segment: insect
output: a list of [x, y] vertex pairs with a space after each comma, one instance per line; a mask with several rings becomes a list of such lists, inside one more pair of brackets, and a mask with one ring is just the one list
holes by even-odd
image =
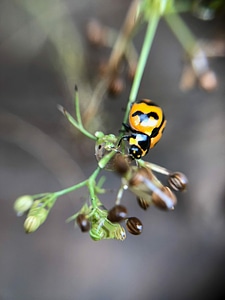
[[123, 124], [127, 132], [131, 132], [131, 135], [124, 135], [119, 142], [119, 146], [122, 140], [127, 140], [130, 146], [129, 150], [129, 154], [135, 159], [139, 159], [147, 154], [150, 148], [153, 148], [158, 142], [161, 139], [163, 131], [166, 125], [165, 117], [162, 108], [150, 100], [148, 99], [143, 99], [132, 104], [129, 114], [129, 124]]

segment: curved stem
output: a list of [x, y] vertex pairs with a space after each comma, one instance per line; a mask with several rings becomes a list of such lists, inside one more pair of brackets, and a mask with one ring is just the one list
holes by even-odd
[[92, 199], [95, 198], [95, 188], [94, 190], [95, 184], [95, 180], [99, 173], [101, 169], [98, 167], [92, 174], [88, 179], [81, 182], [68, 188], [64, 189], [54, 193], [55, 197], [58, 197], [74, 191], [75, 190], [80, 188], [86, 185], [87, 186], [88, 186], [90, 193], [90, 195]]
[[88, 180], [85, 180], [81, 182], [68, 188], [64, 189], [54, 193], [56, 197], [58, 197], [66, 194], [71, 192], [84, 186], [87, 185]]
[[[79, 122], [74, 119], [71, 114], [66, 111], [61, 105], [58, 105], [59, 112], [60, 110], [66, 117], [71, 124], [86, 136], [91, 139], [94, 140], [96, 140], [96, 137], [90, 133], [83, 127], [82, 123]], [[79, 113], [78, 114], [79, 116]]]

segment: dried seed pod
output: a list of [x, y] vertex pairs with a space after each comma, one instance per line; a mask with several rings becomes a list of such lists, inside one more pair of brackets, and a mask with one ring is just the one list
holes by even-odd
[[79, 214], [76, 219], [76, 222], [77, 224], [80, 228], [82, 232], [86, 232], [90, 230], [91, 226], [89, 220], [87, 219], [85, 214]]
[[154, 176], [150, 169], [143, 167], [141, 167], [137, 169], [134, 169], [133, 175], [129, 181], [129, 185], [135, 187], [137, 187], [143, 184], [144, 179], [148, 179], [148, 180], [152, 181]]
[[199, 83], [202, 88], [208, 92], [210, 92], [216, 89], [218, 84], [216, 75], [213, 71], [209, 70], [208, 71], [201, 75], [199, 79]]
[[[157, 193], [152, 193], [152, 201], [158, 208], [162, 209], [167, 210], [168, 208], [166, 204], [160, 197]], [[171, 191], [169, 187], [163, 186], [161, 189], [161, 191], [165, 193], [172, 201], [173, 205], [173, 207], [176, 205], [177, 201], [175, 194]]]
[[129, 159], [130, 159], [129, 157], [125, 157], [125, 156], [119, 153], [115, 156], [114, 161], [114, 168], [115, 170], [119, 175], [123, 176], [128, 172], [129, 168]]
[[146, 200], [146, 199], [139, 197], [137, 197], [137, 201], [139, 205], [142, 209], [147, 210], [150, 205], [149, 201]]
[[108, 214], [107, 219], [113, 223], [121, 222], [122, 221], [126, 218], [127, 214], [127, 208], [125, 206], [121, 205], [116, 205], [111, 209], [109, 210]]
[[[152, 200], [152, 194], [153, 190], [159, 188], [159, 186], [163, 186], [153, 174], [149, 168], [142, 167], [138, 168], [133, 167], [128, 183], [128, 186], [131, 192], [135, 194], [137, 197], [141, 199], [142, 203], [142, 205], [139, 200], [139, 204], [143, 209], [145, 208], [147, 203], [151, 206]], [[144, 201], [145, 203], [142, 202]]]
[[87, 25], [86, 31], [87, 33], [88, 40], [94, 45], [99, 46], [103, 46], [105, 45], [106, 37], [106, 32], [105, 28], [101, 25], [101, 23], [96, 20], [91, 20]]
[[130, 233], [134, 235], [138, 235], [142, 233], [143, 227], [142, 223], [138, 218], [134, 217], [129, 217], [126, 221], [126, 225], [127, 229]]
[[116, 96], [120, 94], [121, 94], [125, 87], [125, 85], [124, 81], [121, 77], [117, 77], [113, 79], [109, 85], [108, 90], [111, 95]]
[[168, 178], [168, 182], [171, 188], [176, 191], [181, 191], [181, 192], [186, 190], [188, 184], [188, 180], [186, 176], [183, 173], [179, 172], [173, 172], [175, 173], [170, 173]]

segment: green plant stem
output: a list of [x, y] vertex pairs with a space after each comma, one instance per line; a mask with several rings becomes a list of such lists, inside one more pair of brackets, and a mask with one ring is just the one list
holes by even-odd
[[178, 14], [173, 14], [171, 15], [165, 15], [164, 17], [167, 23], [171, 30], [174, 34], [188, 55], [192, 56], [194, 51], [196, 47], [196, 39], [195, 37], [186, 25], [182, 19]]
[[131, 104], [136, 100], [137, 95], [140, 85], [144, 71], [148, 57], [158, 24], [160, 16], [155, 14], [154, 16], [154, 13], [148, 23], [147, 29], [144, 41], [139, 59], [135, 76], [130, 93], [129, 99], [123, 121], [125, 124], [127, 121], [129, 112]]
[[88, 180], [89, 179], [85, 180], [75, 185], [65, 189], [59, 191], [54, 193], [56, 197], [59, 197], [66, 194], [71, 192], [84, 186], [87, 185], [88, 181]]
[[50, 194], [48, 193], [42, 193], [38, 194], [32, 195], [32, 197], [34, 200], [42, 198], [45, 196], [48, 196]]
[[75, 92], [74, 99], [75, 109], [77, 121], [79, 125], [83, 127], [81, 116], [80, 109], [79, 98], [77, 86], [75, 86]]
[[83, 127], [82, 122], [81, 124], [76, 121], [65, 109], [60, 106], [57, 107], [63, 112], [63, 113], [67, 118], [71, 124], [86, 136], [91, 139], [94, 140], [96, 140], [96, 137], [90, 133]]
[[95, 191], [96, 182], [96, 178], [98, 175], [100, 171], [100, 168], [97, 168], [92, 174], [89, 178], [88, 181], [88, 187], [90, 194], [91, 199], [91, 203], [94, 209], [95, 208], [98, 206], [97, 204], [98, 202], [98, 197], [97, 199]]
[[116, 153], [116, 152], [112, 150], [112, 151], [108, 153], [98, 162], [98, 165], [102, 170], [112, 158]]
[[101, 169], [98, 167], [92, 174], [88, 179], [81, 182], [68, 188], [64, 189], [54, 193], [54, 194], [56, 198], [74, 191], [84, 186], [88, 186], [93, 207], [96, 207], [97, 205], [95, 193], [95, 182], [96, 178], [98, 175]]
[[88, 179], [81, 182], [68, 188], [62, 190], [54, 193], [55, 196], [58, 197], [64, 195], [82, 187], [86, 185], [87, 186], [88, 186], [90, 194], [93, 207], [95, 207], [97, 206], [97, 202], [95, 202], [96, 197], [95, 194], [96, 179], [98, 175], [102, 168], [104, 168], [110, 160], [115, 154], [117, 152], [112, 151], [110, 152], [100, 160], [100, 166], [97, 168], [95, 170]]

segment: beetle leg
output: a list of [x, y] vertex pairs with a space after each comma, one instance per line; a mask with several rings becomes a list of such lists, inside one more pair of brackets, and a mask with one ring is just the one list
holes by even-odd
[[118, 147], [119, 147], [123, 139], [124, 140], [129, 141], [129, 140], [131, 136], [130, 135], [126, 135], [124, 136], [120, 139], [118, 143]]
[[129, 125], [124, 123], [121, 124], [124, 126], [124, 129], [120, 129], [119, 131], [120, 133], [124, 133], [127, 132], [132, 131]]

